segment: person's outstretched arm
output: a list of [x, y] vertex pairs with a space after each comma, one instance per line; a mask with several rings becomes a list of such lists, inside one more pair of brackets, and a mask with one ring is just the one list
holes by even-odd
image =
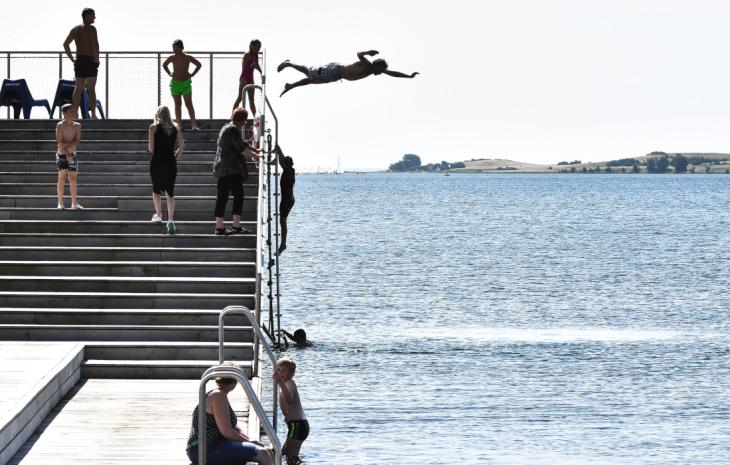
[[370, 50], [368, 51], [362, 51], [357, 53], [357, 58], [358, 56], [359, 61], [364, 62], [370, 64], [371, 62], [365, 57], [368, 56], [373, 56], [378, 54], [379, 52], [376, 50]]
[[421, 73], [415, 72], [409, 75], [401, 72], [389, 70], [386, 70], [382, 73], [393, 77], [402, 78], [413, 78], [417, 75]]

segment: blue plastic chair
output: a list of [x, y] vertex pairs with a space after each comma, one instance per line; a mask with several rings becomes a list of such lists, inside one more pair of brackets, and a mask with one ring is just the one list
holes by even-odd
[[32, 108], [36, 106], [42, 106], [46, 108], [49, 114], [49, 119], [51, 116], [51, 110], [47, 99], [34, 100], [32, 96], [25, 79], [13, 80], [4, 79], [0, 91], [0, 106], [12, 106], [14, 110], [14, 118], [18, 119], [20, 115], [20, 111], [22, 108], [24, 120], [30, 118]]
[[[52, 113], [55, 111], [56, 107], [60, 107], [66, 103], [72, 103], [73, 94], [75, 86], [75, 82], [70, 80], [65, 80], [61, 79], [58, 83], [51, 112]], [[82, 91], [81, 100], [81, 114], [83, 119], [89, 119], [89, 99], [86, 87], [84, 87]], [[97, 98], [96, 106], [100, 113], [101, 117], [105, 119], [105, 116], [101, 102]], [[59, 118], [62, 117], [59, 110]]]

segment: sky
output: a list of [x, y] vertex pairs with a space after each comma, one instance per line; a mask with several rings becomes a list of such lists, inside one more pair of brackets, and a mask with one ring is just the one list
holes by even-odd
[[[0, 50], [59, 50], [71, 27], [80, 22], [80, 11], [87, 5], [96, 10], [101, 51], [142, 50], [168, 50], [172, 39], [183, 38], [188, 50], [244, 51], [252, 38], [259, 38], [267, 52], [268, 96], [280, 120], [279, 142], [299, 170], [333, 169], [339, 157], [342, 170], [383, 170], [409, 152], [419, 155], [424, 163], [491, 157], [546, 164], [567, 160], [598, 161], [642, 155], [657, 150], [672, 152], [730, 152], [730, 62], [728, 58], [730, 2], [709, 0], [510, 0], [390, 1], [347, 2], [339, 0], [232, 2], [178, 0], [174, 3], [131, 0], [112, 2], [23, 0], [24, 21], [5, 22], [0, 30]], [[306, 65], [356, 61], [356, 51], [377, 49], [395, 71], [422, 73], [413, 80], [382, 76], [295, 89], [280, 98], [284, 83], [300, 79], [300, 74], [290, 69], [277, 73], [274, 67], [285, 58]], [[238, 75], [231, 76], [231, 86], [236, 87]]]

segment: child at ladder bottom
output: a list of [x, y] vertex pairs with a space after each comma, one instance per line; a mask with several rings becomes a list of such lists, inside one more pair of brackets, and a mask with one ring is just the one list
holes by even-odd
[[286, 457], [287, 465], [294, 465], [302, 463], [299, 454], [302, 444], [307, 438], [309, 434], [309, 425], [304, 413], [299, 396], [296, 384], [292, 378], [296, 371], [296, 363], [290, 356], [285, 356], [278, 359], [275, 370], [272, 377], [278, 384], [279, 390], [279, 404], [288, 428], [287, 438], [283, 447], [283, 453]]

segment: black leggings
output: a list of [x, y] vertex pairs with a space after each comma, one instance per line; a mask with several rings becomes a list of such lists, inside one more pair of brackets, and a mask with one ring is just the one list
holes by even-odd
[[243, 207], [243, 199], [244, 195], [243, 184], [243, 177], [241, 173], [218, 178], [217, 189], [217, 198], [214, 213], [215, 217], [224, 217], [225, 208], [229, 195], [229, 193], [233, 195], [233, 215], [241, 215]]

